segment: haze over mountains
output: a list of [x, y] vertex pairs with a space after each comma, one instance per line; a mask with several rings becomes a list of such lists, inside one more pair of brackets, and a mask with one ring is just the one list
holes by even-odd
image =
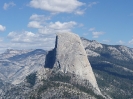
[[[25, 51], [27, 50], [8, 50], [4, 53], [0, 55], [0, 84], [1, 99], [29, 99], [27, 98], [34, 99], [45, 98], [45, 99], [57, 97], [61, 99], [71, 99], [69, 98], [76, 99], [90, 99], [86, 97], [90, 97], [92, 99], [100, 99], [104, 98], [121, 99], [131, 99], [133, 96], [132, 85], [133, 87], [133, 49], [125, 46], [121, 46], [117, 45], [115, 46], [102, 44], [95, 41], [91, 41], [84, 38], [80, 38], [74, 34], [68, 33], [68, 39], [62, 35], [58, 35], [57, 38], [59, 42], [56, 41], [55, 49], [49, 52], [45, 51], [41, 49], [31, 50]], [[101, 90], [99, 94], [98, 92], [99, 88]], [[50, 62], [52, 57], [53, 63]], [[85, 61], [88, 57], [89, 61]], [[90, 65], [91, 64], [93, 71], [91, 69]], [[74, 81], [78, 82], [77, 85]], [[94, 70], [94, 75], [93, 73]], [[95, 79], [96, 76], [96, 81]]]

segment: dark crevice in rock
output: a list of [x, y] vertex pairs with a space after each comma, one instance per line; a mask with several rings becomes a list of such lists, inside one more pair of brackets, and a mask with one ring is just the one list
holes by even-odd
[[61, 68], [59, 60], [58, 62], [59, 68]]
[[55, 50], [57, 47], [57, 42], [58, 36], [56, 36], [55, 46]]

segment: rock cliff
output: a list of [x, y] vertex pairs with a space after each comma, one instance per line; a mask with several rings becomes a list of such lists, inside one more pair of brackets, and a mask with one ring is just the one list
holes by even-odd
[[87, 55], [84, 48], [79, 36], [75, 34], [71, 33], [58, 33], [56, 37], [56, 42], [55, 47], [52, 52], [51, 50], [46, 57], [45, 67], [54, 68], [59, 71], [63, 72], [64, 73], [70, 73], [79, 77], [80, 79], [89, 81], [89, 82], [96, 90], [100, 92], [100, 91], [97, 84], [95, 77], [90, 64], [88, 60]]

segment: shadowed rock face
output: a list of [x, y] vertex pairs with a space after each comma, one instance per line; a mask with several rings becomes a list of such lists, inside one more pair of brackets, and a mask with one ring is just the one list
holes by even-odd
[[88, 80], [92, 85], [95, 88], [100, 92], [94, 75], [90, 64], [87, 57], [85, 50], [79, 36], [75, 34], [71, 33], [58, 33], [56, 37], [56, 41], [55, 48], [51, 51], [50, 51], [46, 57], [45, 66], [46, 67], [51, 68], [55, 68], [60, 71], [64, 73], [68, 73], [68, 72], [78, 76], [82, 79], [84, 80]]
[[53, 50], [49, 51], [46, 57], [45, 62], [45, 66], [43, 67], [48, 68], [52, 69], [55, 63], [56, 57], [55, 58], [56, 54], [56, 49], [54, 48]]
[[49, 51], [47, 55], [46, 56], [45, 62], [45, 66], [43, 67], [48, 68], [52, 69], [55, 63], [56, 59], [56, 53], [57, 43], [57, 39], [58, 37], [56, 35], [55, 48], [53, 50]]

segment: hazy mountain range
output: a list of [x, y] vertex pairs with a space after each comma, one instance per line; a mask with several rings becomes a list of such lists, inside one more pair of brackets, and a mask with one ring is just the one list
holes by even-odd
[[[90, 97], [90, 99], [102, 99], [106, 98], [119, 99], [129, 99], [133, 98], [133, 63], [133, 49], [125, 46], [119, 45], [108, 45], [99, 43], [96, 41], [91, 41], [84, 38], [81, 38], [81, 40], [92, 68], [97, 81], [98, 86], [101, 91], [102, 95], [99, 95], [89, 83], [85, 84], [85, 83], [73, 85], [74, 79], [71, 78], [74, 77], [77, 81], [76, 77], [80, 78], [81, 76], [82, 75], [78, 76], [73, 75], [70, 73], [61, 73], [62, 69], [61, 68], [57, 75], [57, 73], [55, 73], [57, 69], [56, 67], [54, 71], [49, 70], [49, 68], [44, 69], [46, 63], [45, 58], [46, 60], [46, 56], [49, 52], [41, 49], [31, 50], [17, 50], [9, 49], [0, 55], [0, 99], [29, 99], [27, 98], [34, 99], [43, 99], [44, 96], [46, 98], [44, 99], [49, 99], [49, 98], [49, 96], [54, 97], [65, 97], [59, 99], [79, 99], [83, 98]], [[69, 67], [66, 71], [71, 71]], [[65, 56], [67, 55], [67, 52], [64, 52]], [[79, 79], [78, 78], [80, 83], [83, 80]], [[75, 57], [72, 54], [71, 57]], [[89, 86], [87, 90], [86, 86]], [[54, 98], [50, 98], [51, 99], [56, 99]], [[60, 49], [58, 49], [59, 51], [60, 53]], [[74, 52], [76, 49], [75, 47]], [[66, 47], [67, 48], [70, 46]], [[51, 57], [53, 56], [48, 56]], [[52, 76], [50, 75], [53, 74]], [[50, 94], [53, 93], [52, 95]]]

